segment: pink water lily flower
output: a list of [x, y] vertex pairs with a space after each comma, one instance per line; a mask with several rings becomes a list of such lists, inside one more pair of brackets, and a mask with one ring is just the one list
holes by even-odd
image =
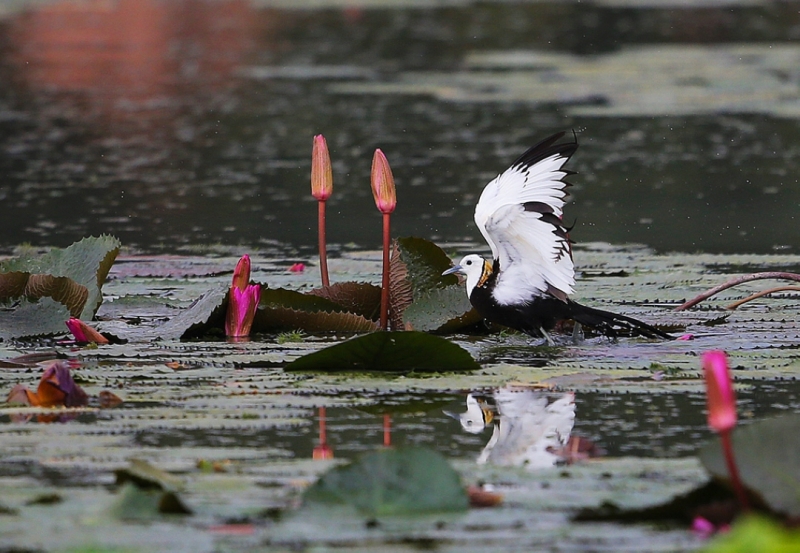
[[240, 338], [249, 336], [256, 311], [260, 301], [261, 289], [260, 284], [250, 284], [250, 259], [248, 255], [244, 255], [239, 261], [233, 275], [232, 284], [229, 293], [225, 325], [225, 332], [228, 337]]

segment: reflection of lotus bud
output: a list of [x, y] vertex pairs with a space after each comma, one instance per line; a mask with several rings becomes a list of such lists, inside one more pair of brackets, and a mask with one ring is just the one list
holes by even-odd
[[316, 135], [313, 140], [311, 176], [312, 196], [319, 201], [325, 201], [332, 195], [333, 181], [331, 162], [325, 138], [321, 135]]
[[259, 284], [250, 285], [250, 259], [248, 255], [244, 255], [239, 261], [235, 269], [229, 294], [225, 325], [226, 336], [233, 337], [245, 337], [249, 336], [254, 318], [260, 299], [261, 288]]
[[396, 193], [394, 179], [387, 159], [381, 150], [377, 149], [374, 154], [371, 175], [371, 182], [374, 199], [377, 207], [381, 213], [388, 214], [393, 212], [396, 207]]
[[732, 384], [725, 352], [721, 351], [712, 351], [704, 354], [702, 358], [707, 391], [708, 419], [708, 424], [716, 433], [730, 431], [736, 425], [737, 419], [735, 395]]

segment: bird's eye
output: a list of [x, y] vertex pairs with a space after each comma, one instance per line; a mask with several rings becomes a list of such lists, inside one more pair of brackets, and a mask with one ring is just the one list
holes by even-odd
[[473, 421], [469, 420], [467, 422], [467, 426], [471, 426], [473, 425]]
[[471, 265], [472, 263], [472, 261], [468, 261], [467, 260], [466, 265]]

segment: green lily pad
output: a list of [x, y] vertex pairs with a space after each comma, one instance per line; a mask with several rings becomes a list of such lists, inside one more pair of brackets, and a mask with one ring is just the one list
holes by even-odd
[[405, 265], [408, 271], [406, 279], [411, 283], [414, 301], [434, 289], [439, 289], [458, 284], [458, 278], [454, 275], [441, 276], [443, 272], [452, 266], [452, 262], [445, 252], [431, 241], [416, 237], [406, 237], [397, 239], [399, 258]]
[[392, 327], [396, 329], [410, 329], [432, 331], [452, 331], [480, 320], [475, 313], [468, 315], [473, 310], [455, 275], [441, 275], [452, 266], [452, 262], [445, 252], [434, 243], [416, 236], [396, 239], [391, 264], [390, 293]]
[[[759, 421], [744, 427], [736, 428], [732, 434], [733, 447], [736, 462], [744, 485], [753, 492], [759, 495], [772, 510], [793, 517], [800, 517], [800, 442], [794, 438], [800, 434], [800, 415], [794, 414], [787, 416]], [[713, 476], [721, 480], [728, 480], [728, 473], [721, 446], [718, 440], [708, 444], [700, 450], [699, 456], [702, 463]]]
[[88, 291], [88, 296], [79, 314], [80, 319], [91, 320], [102, 302], [102, 294], [101, 289], [119, 252], [120, 244], [118, 239], [109, 235], [102, 236], [85, 238], [63, 249], [55, 248], [42, 255], [23, 256], [0, 262], [0, 273], [20, 272], [41, 275], [51, 275], [55, 277], [66, 277], [85, 287]]
[[419, 331], [452, 332], [464, 327], [476, 324], [483, 319], [473, 308], [467, 297], [463, 286], [452, 285], [445, 288], [434, 289], [416, 300], [404, 311], [403, 318], [406, 326]]
[[35, 302], [23, 299], [17, 304], [13, 310], [6, 311], [0, 310], [0, 338], [5, 340], [17, 338], [62, 334], [68, 332], [65, 323], [69, 318], [71, 314], [65, 305], [48, 297], [43, 297]]
[[377, 450], [364, 455], [348, 465], [338, 466], [323, 475], [304, 495], [305, 502], [315, 504], [343, 504], [352, 506], [365, 515], [370, 516], [412, 515], [419, 514], [466, 511], [468, 507], [468, 499], [458, 474], [442, 455], [430, 449], [418, 447]]
[[286, 371], [335, 372], [386, 372], [397, 373], [420, 372], [456, 372], [480, 369], [479, 365], [465, 349], [443, 338], [421, 332], [407, 331], [409, 332], [379, 332], [357, 337], [299, 358], [287, 365]]

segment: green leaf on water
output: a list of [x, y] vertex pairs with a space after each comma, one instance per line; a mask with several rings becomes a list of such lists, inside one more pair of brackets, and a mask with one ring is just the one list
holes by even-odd
[[118, 239], [109, 235], [85, 238], [65, 248], [54, 248], [43, 255], [27, 255], [0, 262], [0, 273], [18, 272], [59, 277], [67, 277], [88, 290], [88, 296], [78, 317], [86, 321], [91, 320], [102, 302], [102, 294], [101, 289], [119, 252], [120, 244]]
[[[761, 421], [733, 430], [732, 437], [735, 459], [744, 485], [750, 490], [760, 496], [773, 511], [792, 517], [800, 517], [800, 442], [794, 438], [800, 434], [800, 415], [793, 414], [785, 416]], [[699, 454], [701, 462], [714, 477], [723, 481], [728, 480], [728, 472], [719, 440], [715, 440], [702, 448]]]
[[453, 285], [445, 288], [434, 289], [416, 300], [404, 311], [403, 318], [406, 327], [421, 331], [446, 332], [453, 332], [459, 329], [476, 324], [483, 319], [472, 307], [463, 287], [458, 285]]
[[479, 365], [465, 349], [443, 338], [421, 332], [410, 331], [406, 332], [379, 332], [357, 337], [299, 358], [287, 365], [286, 371], [331, 372], [384, 372], [397, 373], [420, 372], [457, 372], [481, 369]]
[[452, 262], [445, 252], [434, 243], [425, 239], [416, 237], [406, 237], [397, 239], [399, 257], [406, 266], [408, 273], [406, 277], [412, 287], [414, 301], [434, 289], [438, 289], [459, 284], [455, 274], [442, 276], [442, 272], [452, 267]]
[[[463, 290], [457, 295], [455, 290], [460, 288], [456, 275], [441, 275], [452, 266], [452, 262], [445, 252], [435, 244], [425, 239], [414, 237], [396, 239], [391, 264], [390, 295], [392, 322], [392, 327], [396, 329], [404, 329], [452, 331], [480, 320], [473, 310]], [[421, 303], [414, 309], [415, 303]]]
[[335, 467], [326, 473], [304, 493], [304, 500], [311, 504], [351, 505], [366, 516], [378, 516], [407, 515], [465, 511], [468, 507], [468, 499], [458, 474], [442, 455], [428, 448], [416, 447], [382, 449], [365, 454], [349, 464]]
[[67, 333], [65, 322], [70, 318], [70, 313], [66, 306], [48, 297], [44, 297], [36, 301], [29, 301], [23, 298], [12, 310], [0, 310], [0, 338], [5, 339], [40, 336]]

